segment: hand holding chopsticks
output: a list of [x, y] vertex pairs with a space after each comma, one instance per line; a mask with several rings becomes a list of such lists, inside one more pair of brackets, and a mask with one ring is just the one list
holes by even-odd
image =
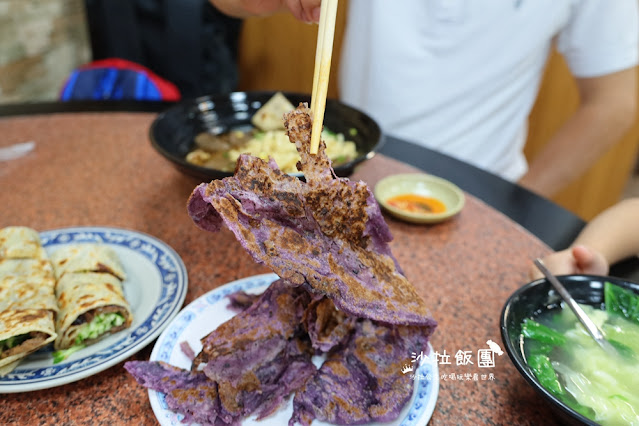
[[323, 123], [330, 72], [333, 44], [338, 0], [322, 0], [320, 18], [318, 31], [311, 102], [312, 120], [312, 128], [310, 153], [315, 155], [318, 151]]

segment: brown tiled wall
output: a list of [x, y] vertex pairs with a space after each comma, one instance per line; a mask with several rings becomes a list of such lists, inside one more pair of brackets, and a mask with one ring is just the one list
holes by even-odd
[[57, 99], [61, 87], [72, 69], [91, 60], [83, 4], [83, 0], [0, 0], [0, 103], [31, 101], [45, 101]]

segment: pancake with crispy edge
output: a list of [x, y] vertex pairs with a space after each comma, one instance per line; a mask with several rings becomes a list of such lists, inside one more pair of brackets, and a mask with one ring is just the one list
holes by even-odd
[[0, 229], [0, 375], [5, 375], [14, 369], [25, 357], [52, 342], [56, 337], [54, 317], [58, 309], [54, 292], [55, 282], [53, 268], [41, 243], [39, 235], [34, 229], [22, 226], [13, 226]]
[[23, 226], [9, 226], [4, 228], [0, 229], [0, 259], [46, 259], [47, 255], [42, 246], [38, 232], [31, 228]]
[[59, 309], [56, 325], [58, 336], [54, 345], [56, 350], [68, 348], [75, 345], [78, 334], [84, 326], [91, 323], [98, 314], [119, 313], [124, 319], [123, 323], [113, 327], [94, 338], [84, 340], [79, 343], [92, 344], [107, 336], [130, 326], [133, 318], [130, 306], [124, 295], [121, 282], [113, 275], [106, 273], [66, 273], [57, 281], [56, 292]]
[[117, 253], [110, 247], [105, 245], [90, 243], [79, 243], [64, 246], [54, 252], [51, 256], [51, 260], [56, 273], [56, 277], [59, 279], [66, 273], [93, 272], [105, 272], [113, 275], [121, 280], [126, 280], [126, 275], [124, 270], [120, 263]]

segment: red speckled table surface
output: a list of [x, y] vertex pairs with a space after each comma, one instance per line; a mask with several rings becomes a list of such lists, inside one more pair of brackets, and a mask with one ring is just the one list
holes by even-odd
[[[185, 303], [229, 281], [269, 271], [255, 264], [227, 230], [214, 234], [196, 229], [186, 212], [186, 200], [199, 181], [182, 174], [152, 149], [146, 133], [156, 114], [111, 112], [38, 115], [0, 118], [0, 147], [28, 141], [35, 141], [35, 149], [24, 157], [0, 163], [0, 226], [25, 225], [40, 230], [80, 226], [114, 226], [148, 233], [171, 245], [183, 259], [189, 275], [189, 287]], [[499, 318], [503, 305], [510, 294], [526, 282], [531, 259], [551, 251], [544, 243], [499, 212], [468, 194], [465, 207], [455, 219], [441, 224], [428, 226], [412, 225], [387, 218], [393, 235], [392, 250], [420, 295], [426, 300], [439, 324], [431, 342], [435, 350], [453, 355], [451, 365], [438, 365], [441, 374], [439, 396], [430, 424], [510, 424], [525, 425], [554, 424], [553, 415], [548, 406], [521, 377], [505, 354], [497, 358], [495, 367], [489, 369], [455, 364], [454, 355], [458, 350], [477, 352], [489, 339], [500, 343]], [[134, 424], [157, 424], [148, 399], [147, 391], [128, 375], [121, 364], [83, 380], [55, 388], [0, 396], [0, 424]], [[362, 179], [372, 186], [385, 175], [416, 170], [393, 159], [378, 155], [358, 169], [354, 178]], [[149, 359], [152, 343], [130, 359]], [[478, 373], [478, 380], [457, 380], [457, 375], [464, 377], [466, 373]], [[494, 380], [480, 378], [493, 373]]]

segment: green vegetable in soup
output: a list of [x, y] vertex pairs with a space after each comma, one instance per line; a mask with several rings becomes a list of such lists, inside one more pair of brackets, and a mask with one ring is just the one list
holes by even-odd
[[564, 403], [575, 411], [584, 416], [591, 419], [595, 417], [596, 415], [595, 411], [591, 408], [587, 406], [582, 405], [571, 398], [565, 398], [563, 401]]
[[637, 357], [637, 354], [632, 348], [625, 344], [607, 337], [608, 342], [615, 348], [619, 355], [627, 359], [632, 359]]
[[549, 355], [552, 350], [553, 350], [555, 346], [550, 344], [543, 343], [532, 339], [528, 341], [527, 345], [530, 355]]
[[604, 285], [604, 294], [606, 311], [615, 314], [620, 315], [633, 322], [639, 325], [639, 296], [630, 290], [614, 285], [607, 281]]
[[551, 364], [549, 357], [545, 355], [532, 355], [527, 358], [528, 365], [530, 366], [541, 385], [557, 396], [564, 395], [564, 390], [559, 381], [556, 373]]
[[539, 342], [551, 345], [563, 345], [567, 339], [562, 334], [554, 330], [531, 319], [526, 318], [522, 326], [522, 332], [523, 336], [532, 339], [539, 341]]
[[602, 325], [602, 330], [608, 340], [615, 346], [624, 345], [625, 348], [633, 351], [635, 355], [639, 353], [639, 327], [623, 327], [623, 323], [621, 322], [619, 317], [611, 317], [611, 321]]
[[576, 318], [570, 309], [564, 308], [558, 313], [547, 312], [536, 317], [536, 321], [528, 318], [522, 325], [522, 333], [525, 337], [524, 346], [527, 362], [540, 384], [577, 412], [603, 425], [616, 425], [620, 424], [639, 425], [639, 395], [636, 384], [639, 372], [639, 322], [635, 322], [639, 307], [638, 296], [607, 282], [604, 292], [606, 311], [585, 305], [580, 305], [587, 314], [602, 330], [607, 338], [618, 350], [621, 356], [607, 353], [593, 340]]

